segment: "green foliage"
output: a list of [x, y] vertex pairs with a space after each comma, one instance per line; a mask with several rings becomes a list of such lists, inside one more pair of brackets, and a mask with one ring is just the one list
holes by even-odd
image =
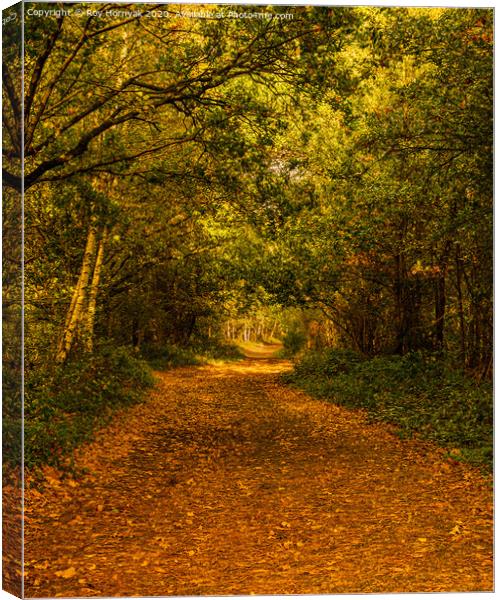
[[95, 429], [105, 424], [116, 409], [139, 402], [145, 389], [153, 385], [154, 380], [146, 363], [131, 355], [126, 348], [101, 347], [95, 354], [76, 358], [62, 367], [58, 367], [50, 374], [38, 372], [32, 373], [25, 386], [25, 464], [28, 468], [44, 464], [57, 465], [64, 465], [72, 449], [90, 438]]
[[149, 345], [141, 348], [141, 354], [151, 367], [156, 370], [164, 370], [178, 366], [199, 365], [203, 363], [191, 348], [184, 348], [172, 344], [167, 346], [159, 346]]
[[479, 383], [446, 365], [443, 360], [432, 354], [412, 353], [405, 356], [383, 356], [371, 359], [367, 359], [353, 352], [338, 350], [328, 350], [323, 352], [307, 353], [295, 367], [294, 371], [285, 377], [286, 381], [302, 388], [315, 396], [328, 399], [351, 408], [362, 408], [367, 410], [371, 418], [396, 424], [402, 436], [410, 436], [415, 432], [443, 446], [461, 450], [456, 456], [474, 464], [491, 464], [492, 454], [493, 401], [490, 383]]
[[[19, 467], [21, 463], [22, 449], [22, 409], [20, 369], [15, 370], [6, 368], [4, 364], [2, 375], [2, 449], [3, 461], [10, 464], [13, 467]], [[8, 474], [4, 472], [4, 476]]]
[[[26, 19], [25, 168], [25, 300], [28, 438], [30, 464], [61, 452], [93, 428], [95, 416], [124, 401], [142, 368], [112, 354], [75, 359], [53, 372], [53, 352], [68, 338], [74, 358], [104, 340], [111, 346], [137, 348], [155, 369], [239, 357], [235, 347], [221, 345], [220, 338], [258, 342], [283, 337], [285, 356], [336, 345], [370, 356], [410, 353], [415, 366], [417, 350], [450, 353], [461, 367], [487, 379], [492, 366], [492, 76], [493, 14], [491, 10], [384, 8], [293, 7], [294, 19], [192, 19], [179, 14], [173, 19], [152, 19], [145, 31], [135, 19]], [[342, 401], [372, 403], [384, 418], [415, 422], [424, 431], [427, 426], [421, 408], [433, 398], [462, 418], [481, 407], [481, 393], [431, 367], [417, 391], [410, 376], [395, 385], [410, 366], [395, 359], [366, 362], [352, 354], [327, 354], [319, 361], [306, 355], [297, 370], [306, 381], [346, 388]], [[19, 205], [12, 191], [6, 194], [5, 244], [4, 277], [7, 322], [4, 339], [16, 339], [12, 318], [19, 304]], [[8, 185], [21, 188], [15, 164], [22, 146], [16, 138], [19, 101], [7, 92], [5, 132]], [[445, 438], [454, 418], [437, 417], [431, 409], [432, 435]], [[466, 417], [449, 439], [475, 437], [476, 420]], [[4, 438], [13, 445], [19, 418], [8, 418]], [[86, 251], [95, 230], [98, 249]], [[281, 13], [284, 7], [266, 7], [266, 11]], [[17, 40], [12, 62], [19, 63]]]
[[238, 360], [243, 358], [243, 354], [236, 344], [215, 339], [206, 339], [204, 340], [200, 340], [195, 346], [196, 352], [202, 356], [206, 360]]
[[303, 379], [318, 380], [318, 376], [325, 378], [331, 378], [342, 373], [346, 373], [362, 360], [361, 356], [353, 351], [349, 350], [337, 350], [327, 349], [327, 350], [315, 352], [308, 352], [301, 357], [300, 361], [295, 365], [294, 376]]
[[211, 360], [239, 360], [243, 355], [236, 345], [218, 340], [213, 340], [207, 339], [184, 347], [172, 344], [160, 346], [150, 345], [141, 348], [141, 354], [151, 367], [156, 370], [164, 370], [180, 366], [199, 365], [205, 364]]
[[284, 356], [288, 357], [292, 357], [299, 353], [304, 347], [307, 341], [307, 337], [305, 332], [296, 328], [291, 330], [287, 331], [283, 339], [283, 352]]

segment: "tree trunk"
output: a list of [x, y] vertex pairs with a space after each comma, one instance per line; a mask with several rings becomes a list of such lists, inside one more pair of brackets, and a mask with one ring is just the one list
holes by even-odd
[[440, 350], [444, 349], [444, 331], [446, 308], [446, 279], [448, 271], [448, 260], [451, 249], [451, 244], [450, 240], [447, 240], [444, 247], [443, 252], [438, 262], [439, 270], [439, 274], [436, 283], [435, 292], [436, 290], [435, 301], [435, 333], [436, 349]]
[[99, 243], [90, 287], [88, 297], [87, 309], [85, 319], [85, 329], [84, 333], [85, 337], [84, 341], [86, 350], [89, 352], [93, 352], [93, 345], [94, 329], [96, 305], [96, 301], [102, 267], [104, 254], [104, 245], [106, 241], [107, 233], [106, 226], [103, 230]]
[[74, 341], [78, 326], [81, 321], [82, 314], [88, 292], [88, 288], [94, 255], [96, 247], [96, 230], [95, 225], [91, 224], [88, 231], [87, 240], [80, 273], [76, 288], [75, 288], [66, 319], [65, 326], [61, 337], [59, 341], [56, 356], [56, 362], [60, 364], [65, 362], [71, 350]]
[[444, 328], [446, 301], [445, 274], [441, 272], [435, 282], [435, 346], [436, 350], [442, 350], [444, 346]]
[[456, 266], [456, 282], [458, 306], [460, 333], [460, 342], [461, 360], [462, 368], [465, 368], [466, 364], [466, 334], [463, 304], [462, 283], [462, 269], [463, 269], [458, 246], [457, 245], [455, 258]]
[[407, 290], [406, 272], [404, 263], [404, 259], [401, 253], [397, 253], [396, 258], [395, 296], [396, 304], [396, 316], [395, 320], [396, 328], [396, 336], [395, 353], [403, 355], [408, 351], [408, 312], [407, 299], [408, 295]]

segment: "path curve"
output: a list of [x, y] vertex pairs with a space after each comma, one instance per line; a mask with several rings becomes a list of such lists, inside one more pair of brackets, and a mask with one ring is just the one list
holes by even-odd
[[469, 466], [446, 462], [442, 451], [427, 443], [400, 440], [387, 425], [368, 424], [363, 412], [349, 410], [312, 398], [280, 384], [279, 374], [291, 367], [287, 362], [265, 357], [220, 365], [181, 368], [159, 374], [159, 384], [145, 403], [119, 413], [110, 426], [99, 432], [96, 441], [78, 451], [77, 464], [89, 468], [91, 473], [76, 481], [60, 480], [54, 471], [43, 493], [29, 490], [26, 503], [26, 596], [77, 596], [302, 594], [378, 592], [492, 591], [491, 485]]

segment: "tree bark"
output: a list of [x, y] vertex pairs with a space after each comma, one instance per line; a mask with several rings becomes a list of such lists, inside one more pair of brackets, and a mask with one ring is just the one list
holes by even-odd
[[465, 368], [466, 364], [466, 334], [463, 303], [462, 284], [462, 272], [463, 268], [460, 253], [459, 247], [457, 244], [455, 257], [456, 267], [456, 284], [457, 292], [458, 308], [460, 331], [460, 342], [461, 360], [462, 368]]
[[104, 247], [107, 235], [107, 229], [105, 226], [98, 244], [97, 254], [94, 266], [93, 273], [88, 295], [88, 300], [85, 321], [85, 347], [88, 352], [93, 352], [94, 325], [95, 321], [96, 302], [104, 256]]
[[445, 273], [440, 272], [435, 282], [435, 347], [438, 351], [443, 349], [444, 345], [444, 328], [446, 305], [446, 294]]
[[91, 224], [89, 227], [82, 265], [79, 277], [66, 318], [65, 326], [58, 344], [56, 356], [56, 362], [60, 364], [65, 362], [71, 350], [81, 318], [87, 295], [93, 259], [95, 254], [97, 233], [95, 225]]

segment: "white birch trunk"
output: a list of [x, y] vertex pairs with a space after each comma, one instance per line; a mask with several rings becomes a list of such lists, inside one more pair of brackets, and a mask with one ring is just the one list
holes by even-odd
[[93, 348], [93, 341], [96, 305], [96, 300], [99, 287], [100, 277], [103, 263], [104, 253], [104, 247], [107, 235], [107, 230], [105, 227], [104, 229], [98, 245], [97, 254], [90, 286], [88, 296], [87, 308], [85, 318], [85, 327], [84, 331], [86, 351], [92, 352]]
[[68, 312], [64, 329], [58, 345], [56, 356], [56, 362], [61, 363], [65, 362], [72, 347], [85, 303], [96, 246], [96, 229], [94, 225], [91, 225], [88, 232], [82, 265], [79, 277]]

